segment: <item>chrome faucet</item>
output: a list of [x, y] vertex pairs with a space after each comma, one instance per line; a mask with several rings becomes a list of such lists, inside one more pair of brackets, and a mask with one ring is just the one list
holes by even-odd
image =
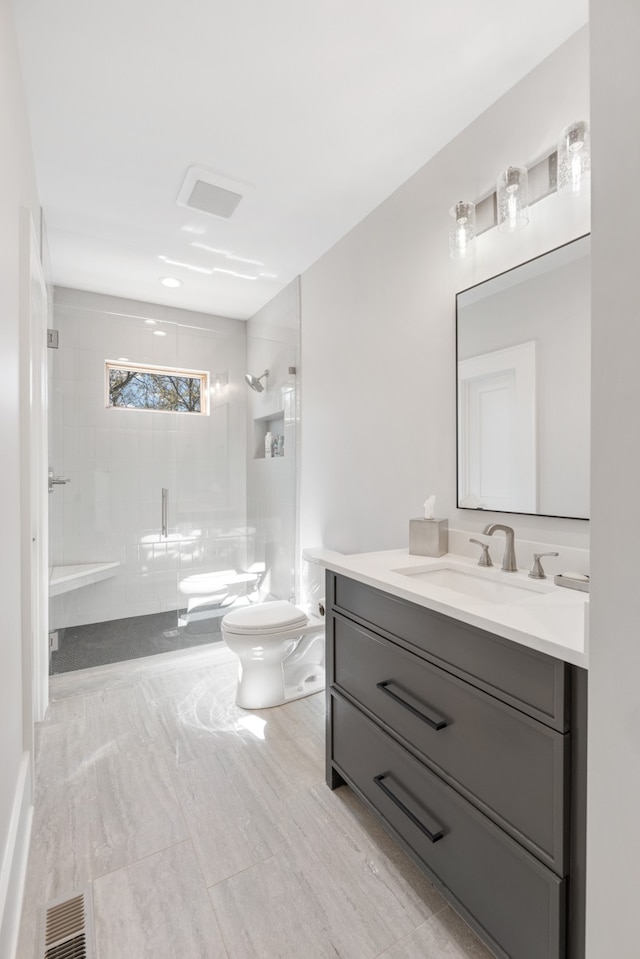
[[556, 557], [560, 554], [557, 552], [549, 552], [545, 553], [533, 553], [533, 563], [529, 575], [530, 578], [539, 579], [545, 579], [546, 575], [540, 562], [540, 558], [548, 556]]
[[496, 523], [487, 525], [482, 534], [490, 536], [496, 531], [501, 531], [505, 533], [506, 541], [502, 567], [502, 571], [517, 571], [517, 565], [514, 547], [514, 538], [515, 536], [513, 528], [505, 525]]
[[482, 567], [491, 567], [493, 564], [489, 552], [489, 543], [484, 543], [474, 538], [470, 538], [469, 542], [481, 546], [482, 552], [478, 561], [478, 565]]

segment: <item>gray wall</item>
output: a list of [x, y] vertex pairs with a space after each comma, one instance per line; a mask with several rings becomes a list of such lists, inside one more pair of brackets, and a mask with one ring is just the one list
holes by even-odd
[[628, 119], [637, 115], [640, 80], [640, 5], [628, 0], [592, 0], [593, 184], [593, 225], [592, 508], [593, 558], [592, 567], [589, 737], [587, 959], [635, 959], [639, 952], [637, 918], [640, 865], [637, 836], [640, 783], [640, 605], [638, 601], [638, 549], [640, 526], [637, 499], [640, 486], [640, 447], [637, 422], [640, 415], [640, 324], [638, 320], [638, 237], [640, 130]]

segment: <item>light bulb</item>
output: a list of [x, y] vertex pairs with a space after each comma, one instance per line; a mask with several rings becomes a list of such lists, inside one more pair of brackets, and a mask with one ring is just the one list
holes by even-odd
[[459, 201], [450, 211], [451, 220], [449, 231], [449, 242], [450, 258], [455, 259], [462, 259], [474, 254], [476, 249], [476, 217], [475, 204], [467, 201]]
[[578, 195], [583, 193], [587, 187], [590, 176], [591, 164], [589, 127], [587, 121], [576, 121], [563, 129], [560, 135], [558, 143], [558, 158], [557, 185], [558, 193], [562, 195]]
[[498, 229], [503, 232], [514, 232], [525, 227], [529, 222], [528, 199], [528, 171], [524, 168], [510, 166], [499, 175], [497, 183], [497, 221]]

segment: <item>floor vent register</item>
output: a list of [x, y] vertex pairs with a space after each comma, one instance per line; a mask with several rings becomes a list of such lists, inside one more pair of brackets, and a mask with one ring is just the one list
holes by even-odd
[[90, 892], [87, 890], [72, 897], [49, 904], [45, 908], [43, 927], [43, 947], [40, 953], [42, 959], [94, 959], [93, 940], [93, 925]]

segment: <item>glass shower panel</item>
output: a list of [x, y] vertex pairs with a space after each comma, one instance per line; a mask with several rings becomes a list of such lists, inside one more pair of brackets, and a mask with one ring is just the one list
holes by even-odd
[[297, 380], [298, 327], [293, 316], [290, 326], [285, 323], [250, 322], [247, 340], [247, 363], [250, 374], [268, 368], [265, 389], [260, 392], [248, 389], [247, 523], [253, 539], [255, 560], [263, 563], [265, 574], [261, 584], [262, 598], [293, 600], [299, 593], [296, 582], [296, 510], [298, 397]]
[[177, 499], [175, 505], [176, 530], [178, 538], [178, 597], [179, 623], [185, 634], [185, 642], [219, 638], [221, 618], [231, 605], [249, 601], [258, 579], [250, 569], [252, 562], [251, 535], [246, 526], [245, 442], [245, 396], [237, 387], [244, 357], [244, 342], [223, 328], [212, 329], [195, 326], [180, 328], [177, 347], [177, 362], [186, 369], [196, 363], [208, 373], [208, 409], [204, 417], [179, 417], [177, 441]]
[[[60, 333], [60, 348], [51, 359], [50, 444], [54, 473], [70, 478], [67, 485], [55, 487], [50, 497], [50, 565], [56, 569], [50, 588], [50, 627], [59, 631], [60, 649], [52, 655], [52, 671], [57, 672], [129, 659], [208, 641], [203, 631], [190, 630], [182, 612], [189, 604], [189, 584], [182, 582], [193, 574], [242, 570], [246, 560], [244, 392], [237, 385], [244, 368], [245, 333], [242, 323], [204, 318], [202, 327], [186, 324], [164, 320], [167, 311], [145, 309], [146, 317], [115, 311], [113, 298], [61, 290], [56, 306], [54, 322]], [[171, 371], [199, 371], [207, 376], [204, 414], [135, 407], [135, 396], [130, 395], [125, 406], [107, 406], [108, 361], [123, 369], [133, 366]], [[186, 386], [183, 380], [174, 384], [177, 391]]]

